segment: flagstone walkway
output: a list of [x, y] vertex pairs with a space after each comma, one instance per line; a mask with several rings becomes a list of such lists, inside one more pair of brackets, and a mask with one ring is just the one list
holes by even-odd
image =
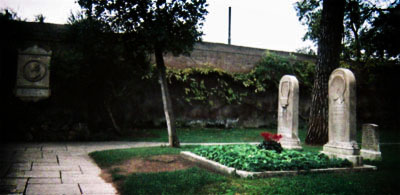
[[117, 194], [116, 190], [110, 183], [106, 183], [99, 175], [101, 170], [87, 154], [93, 151], [111, 149], [165, 145], [167, 143], [123, 142], [91, 142], [81, 143], [71, 142], [69, 143], [19, 143], [4, 145], [0, 145], [0, 194], [25, 194], [29, 195], [34, 194], [66, 194], [70, 195], [75, 194]]

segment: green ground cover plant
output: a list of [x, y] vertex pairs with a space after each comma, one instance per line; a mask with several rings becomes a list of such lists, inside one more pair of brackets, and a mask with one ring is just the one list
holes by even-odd
[[340, 159], [329, 159], [326, 155], [313, 152], [307, 152], [292, 150], [283, 150], [280, 154], [274, 150], [259, 149], [257, 146], [248, 144], [241, 144], [238, 145], [203, 146], [194, 149], [194, 153], [227, 166], [241, 170], [252, 171], [261, 171], [284, 170], [307, 170], [317, 168], [340, 167], [348, 167], [352, 165], [349, 161]]

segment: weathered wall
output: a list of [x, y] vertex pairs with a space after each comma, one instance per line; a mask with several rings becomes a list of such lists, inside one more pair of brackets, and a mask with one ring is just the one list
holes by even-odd
[[254, 48], [239, 46], [218, 43], [202, 42], [204, 43], [199, 43], [194, 46], [194, 50], [191, 52], [190, 56], [179, 56], [167, 55], [165, 58], [165, 62], [168, 67], [177, 68], [202, 67], [212, 67], [217, 68], [231, 72], [248, 72], [256, 66], [259, 61], [266, 52], [273, 52], [279, 55], [284, 56], [295, 56], [296, 60], [302, 60], [315, 61], [315, 57], [308, 55], [296, 53], [263, 49]]

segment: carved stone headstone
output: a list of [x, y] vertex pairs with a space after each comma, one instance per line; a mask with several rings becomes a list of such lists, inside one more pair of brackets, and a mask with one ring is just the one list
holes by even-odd
[[16, 86], [15, 93], [17, 97], [24, 101], [36, 101], [50, 97], [49, 80], [49, 68], [51, 56], [52, 51], [48, 52], [43, 49], [36, 46], [36, 45], [23, 51], [19, 51], [18, 59], [17, 76]]
[[362, 165], [362, 159], [360, 155], [360, 150], [356, 141], [356, 83], [354, 75], [349, 69], [339, 68], [334, 70], [330, 76], [328, 85], [329, 101], [329, 142], [323, 146], [323, 153], [324, 153], [331, 157], [343, 158], [347, 159], [355, 165]]
[[281, 78], [279, 88], [278, 116], [278, 134], [282, 135], [280, 142], [283, 148], [290, 149], [302, 149], [298, 135], [298, 118], [299, 96], [299, 88], [298, 81], [295, 76], [286, 75]]
[[362, 139], [361, 152], [361, 156], [365, 159], [376, 160], [381, 159], [381, 155], [379, 143], [379, 138], [378, 125], [374, 124], [363, 124], [362, 131]]

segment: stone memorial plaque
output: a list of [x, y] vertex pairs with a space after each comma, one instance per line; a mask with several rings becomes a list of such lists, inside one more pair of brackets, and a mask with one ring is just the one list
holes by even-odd
[[379, 138], [378, 125], [374, 124], [363, 124], [362, 131], [362, 139], [361, 156], [366, 159], [374, 160], [378, 160], [381, 159], [381, 155], [379, 142]]
[[289, 75], [284, 75], [280, 81], [279, 90], [278, 117], [278, 134], [282, 135], [280, 142], [283, 148], [290, 149], [301, 149], [300, 141], [298, 137], [298, 115], [299, 93], [299, 89], [297, 77]]
[[328, 83], [329, 103], [329, 142], [323, 146], [323, 153], [327, 154], [328, 156], [348, 159], [355, 165], [362, 165], [362, 157], [359, 155], [360, 151], [357, 142], [355, 141], [356, 137], [356, 86], [354, 74], [349, 69], [339, 68], [332, 72]]
[[17, 79], [15, 93], [17, 97], [24, 101], [36, 101], [50, 97], [49, 81], [49, 77], [50, 73], [49, 68], [51, 56], [51, 51], [49, 52], [35, 45], [23, 51], [19, 51], [18, 60], [17, 75]]

